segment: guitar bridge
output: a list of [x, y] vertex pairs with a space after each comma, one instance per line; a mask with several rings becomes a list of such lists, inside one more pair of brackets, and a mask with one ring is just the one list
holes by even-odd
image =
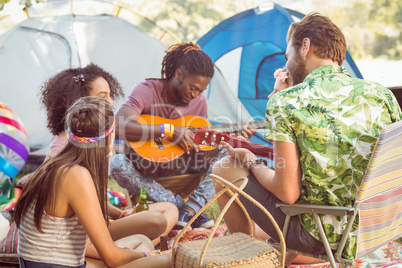
[[159, 149], [164, 149], [165, 148], [162, 142], [160, 137], [156, 138], [154, 140], [157, 145]]

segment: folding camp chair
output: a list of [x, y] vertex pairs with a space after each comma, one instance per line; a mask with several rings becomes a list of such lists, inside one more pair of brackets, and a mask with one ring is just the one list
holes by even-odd
[[[347, 237], [351, 229], [355, 217], [359, 217], [359, 224], [357, 228], [357, 242], [356, 259], [357, 259], [402, 236], [402, 121], [399, 121], [386, 127], [379, 136], [376, 146], [373, 152], [360, 189], [356, 200], [353, 207], [343, 207], [323, 205], [303, 204], [298, 203], [290, 205], [286, 204], [277, 204], [287, 216], [284, 224], [283, 233], [286, 239], [290, 217], [296, 215], [306, 213], [312, 213], [315, 221], [319, 228], [320, 236], [325, 248], [326, 255], [321, 256], [306, 254], [302, 252], [288, 249], [289, 252], [305, 255], [330, 261], [331, 267], [336, 268], [336, 261], [341, 267], [354, 264], [354, 260], [346, 259], [341, 256], [343, 252]], [[319, 215], [323, 214], [330, 215], [344, 216], [348, 217], [347, 224], [342, 237], [336, 250], [332, 251], [326, 236]]]

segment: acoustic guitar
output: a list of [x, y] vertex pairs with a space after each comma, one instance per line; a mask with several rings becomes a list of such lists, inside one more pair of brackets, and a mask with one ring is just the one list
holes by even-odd
[[[190, 149], [190, 154], [186, 154], [185, 150], [181, 147], [168, 139], [162, 139], [158, 137], [143, 141], [129, 141], [130, 147], [126, 150], [126, 154], [133, 163], [136, 169], [147, 176], [158, 177], [163, 177], [171, 175], [176, 171], [186, 165], [201, 166], [207, 169], [209, 165], [213, 160], [217, 153], [216, 147], [206, 141], [202, 145], [199, 141], [200, 147], [198, 152]], [[198, 116], [186, 116], [176, 119], [168, 119], [156, 116], [142, 114], [136, 123], [151, 125], [168, 124], [172, 124], [176, 126], [188, 128], [197, 135], [197, 130], [201, 128], [203, 136], [206, 129], [217, 131], [220, 133], [229, 133], [239, 131], [246, 125], [252, 126], [258, 129], [267, 127], [264, 120], [244, 123], [213, 125], [206, 119]], [[249, 148], [253, 148], [254, 143], [243, 141], [243, 143], [238, 143], [239, 146], [248, 146], [244, 144], [249, 143]], [[264, 146], [265, 149], [272, 148]]]

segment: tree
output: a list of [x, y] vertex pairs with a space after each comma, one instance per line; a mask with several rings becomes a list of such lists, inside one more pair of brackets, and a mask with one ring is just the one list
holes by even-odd
[[[3, 10], [5, 4], [9, 3], [11, 1], [9, 0], [0, 0], [0, 10]], [[19, 0], [20, 4], [25, 5], [27, 8], [30, 4], [31, 6], [31, 0], [20, 0], [20, 2]], [[39, 1], [40, 0], [36, 0], [37, 4]]]
[[[249, 8], [256, 7], [249, 1], [244, 2], [239, 0], [233, 1], [207, 0], [161, 0], [159, 1], [137, 1], [133, 2], [125, 1], [125, 5], [141, 14], [146, 14], [147, 18], [153, 21], [167, 31], [173, 33], [181, 41], [196, 41], [217, 24], [223, 20], [239, 12]], [[149, 33], [156, 26], [143, 20], [143, 22], [139, 27]]]

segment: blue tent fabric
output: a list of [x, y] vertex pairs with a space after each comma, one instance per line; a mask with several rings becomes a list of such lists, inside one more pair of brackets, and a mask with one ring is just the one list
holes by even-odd
[[[275, 70], [285, 66], [286, 62], [285, 55], [287, 46], [286, 39], [287, 32], [291, 23], [304, 17], [304, 15], [296, 11], [284, 8], [277, 4], [274, 4], [273, 8], [265, 11], [260, 11], [259, 8], [247, 10], [237, 14], [223, 21], [213, 28], [201, 38], [197, 42], [201, 47], [203, 51], [209, 55], [212, 60], [224, 74], [224, 66], [219, 66], [219, 60], [235, 50], [241, 50], [240, 62], [234, 63], [227, 67], [233, 69], [235, 63], [238, 68], [238, 77], [225, 77], [226, 80], [238, 81], [237, 88], [232, 88], [236, 93], [238, 98], [252, 117], [259, 117], [264, 116], [267, 102], [267, 96], [272, 92], [275, 81], [273, 74]], [[356, 77], [363, 78], [348, 52], [344, 65], [351, 75]], [[258, 143], [267, 144], [261, 135], [256, 135], [253, 141]], [[209, 90], [222, 90], [212, 88]]]

